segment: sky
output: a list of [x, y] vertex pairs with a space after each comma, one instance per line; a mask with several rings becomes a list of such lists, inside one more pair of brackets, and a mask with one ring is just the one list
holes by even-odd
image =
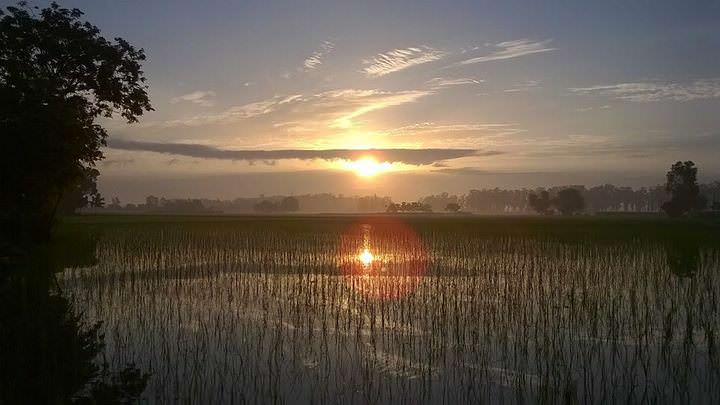
[[[247, 196], [325, 192], [386, 195], [405, 200], [437, 192], [466, 193], [469, 189], [612, 183], [637, 187], [661, 184], [668, 167], [677, 160], [693, 160], [700, 167], [700, 181], [720, 180], [720, 2], [639, 0], [610, 1], [287, 1], [61, 1], [62, 6], [80, 8], [107, 38], [119, 36], [144, 49], [148, 58], [144, 66], [154, 110], [130, 126], [120, 120], [103, 121], [111, 136], [101, 165], [100, 192], [127, 201], [140, 201], [149, 194], [177, 197], [233, 198]], [[365, 175], [357, 168], [370, 157], [376, 176]]]

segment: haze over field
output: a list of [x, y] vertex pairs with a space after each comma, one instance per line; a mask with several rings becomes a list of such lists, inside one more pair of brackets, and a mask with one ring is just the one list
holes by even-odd
[[[464, 192], [470, 188], [611, 183], [634, 186], [660, 184], [669, 161], [692, 159], [702, 168], [699, 181], [713, 180], [720, 172], [717, 151], [720, 144], [720, 58], [720, 32], [716, 26], [720, 5], [713, 2], [622, 1], [569, 3], [556, 1], [522, 5], [515, 2], [453, 2], [442, 7], [411, 1], [341, 4], [333, 1], [280, 3], [264, 1], [227, 4], [156, 1], [142, 4], [143, 13], [137, 13], [138, 2], [68, 1], [66, 7], [78, 7], [109, 36], [120, 36], [145, 48], [149, 60], [144, 64], [154, 108], [138, 125], [127, 125], [119, 120], [108, 123], [110, 138], [107, 159], [101, 164], [100, 191], [106, 195], [117, 195], [125, 201], [138, 201], [150, 193], [187, 197], [227, 198], [265, 194], [327, 192], [388, 195], [404, 199], [439, 191]], [[352, 162], [362, 157], [352, 149], [385, 149], [373, 162], [380, 165], [375, 176], [359, 176]], [[432, 149], [419, 158], [394, 149]]]

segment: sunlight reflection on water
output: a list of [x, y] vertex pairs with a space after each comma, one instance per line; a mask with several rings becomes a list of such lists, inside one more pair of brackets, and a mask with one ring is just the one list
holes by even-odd
[[425, 275], [428, 259], [425, 248], [419, 236], [411, 227], [397, 220], [386, 220], [381, 225], [365, 222], [353, 224], [340, 236], [344, 249], [357, 253], [352, 254], [341, 270], [352, 290], [369, 298], [379, 300], [395, 300], [412, 293]]
[[471, 227], [449, 229], [433, 222], [412, 226], [384, 218], [305, 231], [310, 227], [255, 225], [218, 227], [216, 223], [180, 227], [172, 231], [112, 229], [97, 243], [97, 261], [58, 274], [59, 284], [91, 320], [103, 320], [107, 359], [116, 368], [130, 361], [153, 373], [144, 397], [151, 402], [223, 403], [262, 402], [271, 396], [280, 402], [329, 403], [397, 403], [403, 397], [406, 403], [492, 403], [503, 397], [510, 403], [555, 403], [567, 398], [582, 403], [718, 403], [720, 380], [717, 346], [720, 287], [720, 250], [716, 247], [665, 245], [643, 239], [604, 244], [590, 238], [570, 241], [519, 236], [484, 238]]

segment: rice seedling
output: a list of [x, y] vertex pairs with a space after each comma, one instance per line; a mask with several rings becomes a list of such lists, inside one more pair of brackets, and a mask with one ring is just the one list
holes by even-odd
[[566, 232], [542, 232], [521, 221], [501, 230], [489, 220], [462, 224], [448, 219], [334, 218], [273, 218], [275, 219], [134, 221], [97, 228], [96, 265], [68, 268], [58, 277], [63, 289], [91, 320], [104, 320], [107, 360], [118, 367], [131, 361], [152, 374], [143, 398], [151, 402], [463, 403], [476, 402], [536, 403], [719, 402], [720, 398], [720, 369], [716, 342], [720, 317], [720, 246], [695, 240], [684, 245], [645, 231], [612, 237], [572, 230], [581, 223], [565, 224]]

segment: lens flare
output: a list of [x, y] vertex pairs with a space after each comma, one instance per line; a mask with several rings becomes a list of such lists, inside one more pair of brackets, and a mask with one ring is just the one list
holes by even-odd
[[423, 281], [427, 268], [429, 259], [425, 247], [417, 233], [409, 226], [393, 218], [381, 217], [376, 218], [367, 218], [357, 223], [350, 225], [340, 237], [340, 246], [343, 259], [340, 268], [346, 282], [353, 291], [370, 299], [377, 300], [391, 300], [400, 299], [412, 293]]

